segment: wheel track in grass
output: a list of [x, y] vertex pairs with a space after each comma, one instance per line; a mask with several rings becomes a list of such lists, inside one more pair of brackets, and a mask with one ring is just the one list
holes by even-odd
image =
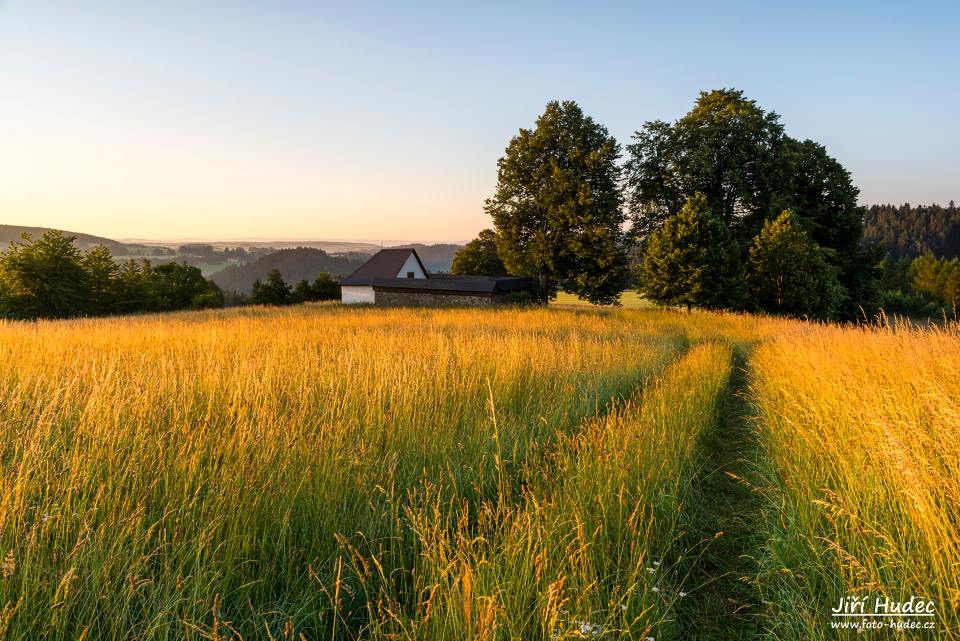
[[756, 559], [764, 543], [762, 525], [763, 498], [756, 463], [760, 454], [748, 399], [747, 349], [740, 345], [734, 349], [733, 367], [716, 427], [703, 440], [704, 464], [696, 482], [697, 499], [684, 506], [683, 519], [685, 533], [678, 543], [681, 555], [686, 561], [684, 586], [687, 594], [677, 608], [678, 622], [684, 639], [703, 641], [759, 638], [762, 633], [762, 602], [753, 582], [757, 569]]

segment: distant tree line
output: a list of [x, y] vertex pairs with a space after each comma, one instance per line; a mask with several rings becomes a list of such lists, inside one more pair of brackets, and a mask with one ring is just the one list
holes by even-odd
[[499, 161], [496, 192], [485, 204], [495, 226], [463, 248], [454, 261], [454, 272], [497, 273], [501, 260], [506, 272], [534, 279], [537, 300], [548, 301], [561, 289], [600, 304], [615, 304], [623, 288], [632, 281], [654, 303], [713, 309], [748, 310], [819, 319], [853, 319], [874, 311], [879, 303], [875, 268], [882, 254], [863, 243], [863, 214], [849, 172], [816, 142], [788, 137], [777, 113], [765, 111], [737, 90], [702, 92], [690, 112], [675, 122], [648, 121], [634, 136], [621, 163], [621, 148], [604, 127], [585, 115], [575, 101], [550, 102], [533, 129], [521, 129]]
[[960, 210], [952, 200], [946, 208], [939, 205], [920, 206], [912, 207], [909, 203], [898, 206], [892, 205], [874, 205], [865, 210], [865, 240], [878, 246], [895, 258], [908, 257], [915, 258], [929, 252], [936, 256], [949, 259], [960, 257]]
[[[146, 259], [117, 262], [108, 247], [99, 244], [81, 252], [74, 244], [74, 238], [52, 229], [35, 239], [27, 233], [0, 254], [0, 318], [19, 319], [53, 319], [224, 307], [225, 294], [212, 280], [204, 278], [199, 268], [183, 263], [152, 264]], [[232, 303], [280, 305], [339, 298], [339, 284], [324, 272], [312, 281], [302, 280], [292, 287], [286, 284], [278, 270], [273, 270], [264, 282], [256, 281], [250, 298], [230, 292]]]
[[326, 273], [322, 272], [312, 283], [307, 280], [301, 280], [294, 287], [285, 282], [279, 269], [273, 269], [267, 275], [265, 282], [258, 279], [254, 281], [248, 303], [279, 306], [308, 302], [340, 300], [340, 284]]
[[241, 265], [231, 265], [213, 274], [211, 278], [226, 292], [236, 292], [245, 296], [252, 294], [252, 284], [256, 279], [265, 280], [272, 270], [278, 270], [288, 283], [297, 283], [303, 280], [312, 281], [319, 273], [326, 273], [337, 278], [350, 273], [368, 259], [369, 255], [359, 254], [332, 255], [318, 248], [307, 248], [302, 247], [278, 250]]
[[171, 263], [155, 266], [146, 260], [117, 263], [106, 246], [98, 245], [81, 252], [74, 244], [74, 238], [59, 231], [48, 231], [36, 240], [26, 234], [0, 255], [0, 316], [21, 319], [56, 318], [195, 309], [224, 306], [224, 295], [213, 282], [204, 278], [198, 268], [183, 264]]

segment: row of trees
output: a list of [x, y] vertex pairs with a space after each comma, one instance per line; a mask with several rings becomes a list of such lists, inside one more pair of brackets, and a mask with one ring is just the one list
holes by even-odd
[[[37, 240], [25, 235], [0, 255], [0, 318], [27, 319], [76, 317], [223, 307], [225, 302], [224, 292], [211, 280], [204, 278], [199, 268], [176, 262], [154, 265], [145, 260], [117, 263], [107, 247], [98, 244], [83, 252], [75, 246], [73, 239], [59, 231], [49, 231]], [[234, 304], [286, 305], [295, 303], [339, 299], [340, 285], [326, 273], [321, 273], [312, 283], [304, 279], [292, 287], [285, 282], [279, 270], [273, 269], [264, 282], [257, 280], [249, 298], [230, 292]]]
[[248, 296], [252, 292], [252, 283], [259, 278], [262, 283], [273, 269], [279, 270], [288, 283], [296, 283], [305, 279], [312, 281], [320, 272], [335, 275], [349, 274], [369, 259], [369, 255], [354, 253], [336, 255], [330, 254], [318, 248], [297, 247], [278, 250], [241, 264], [230, 265], [214, 273], [211, 277], [224, 291], [235, 291]]
[[[598, 304], [614, 304], [631, 275], [629, 256], [637, 255], [634, 274], [647, 296], [658, 302], [735, 309], [762, 309], [779, 313], [824, 318], [855, 318], [878, 302], [873, 270], [880, 256], [863, 246], [863, 212], [849, 173], [816, 142], [796, 140], [786, 135], [777, 113], [765, 111], [737, 90], [702, 92], [691, 111], [675, 122], [648, 121], [634, 136], [623, 163], [618, 142], [573, 102], [550, 102], [533, 129], [521, 129], [498, 162], [498, 187], [485, 206], [495, 225], [488, 238], [477, 238], [475, 249], [492, 240], [507, 272], [534, 278], [539, 300], [551, 300], [560, 288]], [[702, 258], [695, 272], [670, 273], [671, 251]], [[779, 244], [795, 249], [790, 261], [775, 262], [776, 252], [766, 247]], [[788, 289], [812, 278], [821, 294], [809, 301], [813, 288]]]
[[787, 210], [775, 219], [765, 221], [760, 231], [749, 243], [745, 262], [737, 238], [717, 215], [711, 211], [704, 196], [698, 194], [686, 202], [678, 215], [668, 218], [660, 228], [649, 235], [639, 272], [639, 287], [649, 299], [662, 304], [711, 309], [737, 309], [820, 319], [835, 318], [843, 299], [843, 289], [837, 277], [837, 270], [828, 261], [825, 253], [810, 237], [795, 214]]
[[73, 243], [74, 239], [58, 231], [48, 231], [38, 240], [25, 235], [0, 255], [0, 317], [21, 319], [54, 318], [223, 307], [224, 295], [215, 284], [203, 277], [199, 269], [185, 264], [172, 263], [155, 266], [144, 260], [117, 264], [107, 246], [95, 246], [82, 253]]
[[273, 269], [267, 275], [265, 282], [258, 279], [254, 281], [249, 302], [253, 304], [273, 305], [278, 306], [309, 302], [336, 300], [340, 299], [340, 285], [327, 272], [322, 272], [312, 283], [306, 280], [299, 281], [296, 285], [292, 286], [285, 282], [281, 273], [278, 269]]

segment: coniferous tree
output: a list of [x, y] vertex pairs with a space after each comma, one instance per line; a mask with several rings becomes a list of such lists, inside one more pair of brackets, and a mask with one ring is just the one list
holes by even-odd
[[760, 233], [750, 246], [746, 277], [748, 304], [753, 310], [804, 318], [831, 319], [842, 301], [843, 291], [833, 267], [827, 262], [821, 249], [800, 226], [796, 217], [786, 210], [776, 219], [765, 223]]
[[698, 194], [689, 199], [678, 214], [667, 219], [662, 226], [648, 237], [638, 278], [641, 292], [650, 300], [661, 305], [678, 305], [708, 309], [729, 309], [738, 307], [740, 300], [740, 286], [739, 247], [728, 227], [710, 211], [705, 196]]
[[85, 252], [80, 260], [84, 273], [86, 288], [89, 295], [85, 312], [94, 315], [103, 315], [116, 313], [120, 288], [120, 268], [114, 260], [109, 248], [102, 245], [96, 245]]
[[117, 313], [130, 313], [154, 311], [159, 311], [159, 305], [156, 300], [156, 294], [153, 284], [152, 266], [146, 258], [138, 261], [132, 259], [120, 266], [118, 281], [118, 288]]
[[937, 204], [913, 206], [907, 203], [899, 206], [889, 204], [883, 205], [874, 205], [866, 209], [864, 220], [865, 229], [864, 236], [866, 241], [876, 244], [896, 258], [916, 258], [928, 251], [939, 257], [948, 259], [960, 257], [960, 210], [952, 200], [945, 208]]

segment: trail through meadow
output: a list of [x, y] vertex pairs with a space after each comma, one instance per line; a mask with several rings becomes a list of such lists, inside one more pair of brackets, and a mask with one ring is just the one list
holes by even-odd
[[686, 583], [690, 588], [679, 614], [684, 637], [691, 640], [752, 639], [759, 635], [761, 628], [761, 604], [752, 579], [757, 573], [756, 558], [763, 542], [759, 523], [762, 516], [761, 482], [756, 473], [758, 451], [755, 431], [750, 419], [751, 410], [747, 397], [747, 357], [742, 349], [738, 349], [715, 430], [705, 434], [702, 444], [705, 462], [697, 481], [696, 500], [685, 505], [682, 517], [685, 533], [679, 544], [688, 562]]

